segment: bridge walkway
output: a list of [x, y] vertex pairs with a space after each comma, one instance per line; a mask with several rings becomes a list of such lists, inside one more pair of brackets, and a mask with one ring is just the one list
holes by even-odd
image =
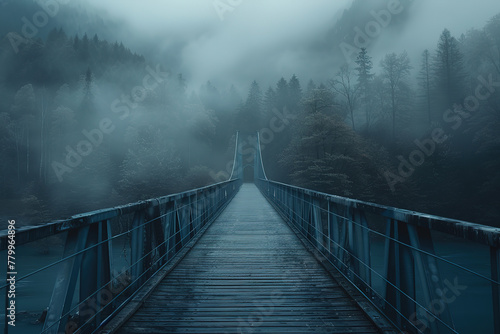
[[356, 303], [305, 248], [294, 233], [262, 195], [254, 184], [244, 184], [236, 196], [217, 220], [209, 228], [185, 258], [165, 277], [135, 314], [119, 329], [118, 333], [300, 333], [378, 333], [377, 329]]

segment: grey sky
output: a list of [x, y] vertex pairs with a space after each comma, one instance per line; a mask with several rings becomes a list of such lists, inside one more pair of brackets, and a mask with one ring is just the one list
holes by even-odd
[[[326, 55], [316, 55], [310, 44], [334, 26], [339, 11], [348, 7], [352, 0], [222, 0], [218, 2], [239, 4], [230, 11], [225, 11], [223, 21], [214, 7], [217, 0], [152, 0], [140, 2], [135, 0], [89, 0], [99, 7], [104, 7], [111, 15], [129, 22], [133, 33], [129, 36], [122, 36], [127, 45], [134, 41], [153, 40], [159, 50], [164, 52], [166, 57], [175, 57], [178, 68], [171, 69], [183, 73], [192, 87], [196, 87], [210, 79], [221, 88], [226, 88], [232, 82], [245, 89], [253, 79], [258, 79], [264, 87], [275, 82], [282, 76], [288, 78], [296, 72], [304, 86], [309, 79], [324, 80], [335, 73], [336, 68], [324, 68], [329, 63]], [[405, 30], [395, 34], [383, 33], [372, 50], [376, 64], [385, 53], [407, 50], [413, 60], [425, 48], [434, 48], [441, 32], [446, 26], [456, 37], [471, 27], [482, 27], [489, 18], [500, 11], [500, 0], [459, 1], [453, 0], [417, 0], [411, 10], [411, 18]]]

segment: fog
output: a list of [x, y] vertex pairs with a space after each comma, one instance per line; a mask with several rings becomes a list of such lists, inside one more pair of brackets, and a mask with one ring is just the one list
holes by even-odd
[[224, 86], [234, 83], [246, 89], [249, 83], [257, 77], [269, 85], [282, 76], [288, 77], [295, 73], [304, 77], [321, 76], [322, 71], [317, 62], [311, 61], [309, 45], [335, 23], [335, 19], [350, 1], [334, 1], [322, 0], [311, 2], [278, 0], [280, 1], [243, 1], [231, 10], [225, 11], [219, 16], [213, 1], [151, 1], [146, 4], [129, 1], [93, 1], [96, 6], [103, 7], [112, 17], [124, 19], [131, 26], [132, 36], [127, 42], [135, 43], [147, 36], [148, 42], [154, 41], [160, 56], [173, 59], [178, 71], [184, 73], [193, 87], [197, 87], [208, 80], [214, 81], [217, 85]]
[[[219, 87], [225, 87], [235, 83], [240, 89], [247, 89], [250, 82], [258, 77], [263, 87], [272, 86], [279, 77], [291, 77], [294, 73], [305, 82], [310, 79], [327, 82], [335, 71], [324, 71], [325, 66], [337, 69], [345, 60], [336, 40], [331, 40], [328, 32], [334, 29], [341, 14], [352, 4], [352, 0], [319, 0], [315, 1], [275, 0], [234, 1], [235, 7], [222, 7], [220, 15], [215, 7], [216, 1], [153, 0], [146, 2], [112, 0], [108, 1], [91, 0], [90, 3], [104, 11], [102, 15], [125, 21], [129, 29], [118, 33], [128, 44], [151, 50], [151, 57], [170, 61], [176, 72], [183, 73], [188, 80], [189, 86], [196, 89], [209, 79]], [[405, 8], [409, 15], [401, 29], [393, 30], [390, 25], [369, 45], [376, 65], [385, 53], [407, 51], [412, 59], [419, 58], [423, 50], [435, 48], [437, 37], [446, 27], [457, 37], [471, 28], [479, 28], [495, 13], [500, 12], [500, 2], [493, 0], [483, 0], [478, 2], [445, 0], [439, 1], [412, 1], [410, 8]], [[363, 29], [368, 20], [361, 18], [354, 23]], [[365, 15], [372, 9], [367, 7]]]
[[[266, 134], [264, 155], [268, 175], [277, 180], [353, 198], [493, 225], [500, 211], [495, 204], [496, 169], [495, 148], [497, 97], [494, 84], [499, 66], [497, 56], [500, 1], [482, 0], [476, 2], [392, 0], [355, 1], [255, 0], [160, 1], [76, 0], [53, 7], [49, 16], [41, 9], [57, 0], [42, 2], [4, 0], [1, 6], [0, 99], [2, 171], [2, 211], [12, 207], [29, 222], [59, 218], [85, 211], [190, 189], [222, 180], [229, 170], [236, 131]], [[418, 140], [424, 141], [434, 129], [446, 128], [449, 141], [433, 150], [423, 163], [407, 164]], [[490, 98], [479, 106], [476, 118], [463, 114], [449, 114], [448, 109], [467, 108], [463, 100], [477, 92], [478, 78], [489, 83]], [[113, 129], [88, 152], [82, 149], [91, 144], [86, 134], [99, 127], [103, 120]], [[478, 217], [466, 206], [470, 192], [479, 194], [472, 206], [488, 213]], [[429, 49], [426, 83], [422, 81], [422, 52]], [[455, 64], [447, 69], [440, 54], [453, 53]], [[365, 73], [361, 73], [360, 57], [364, 51]], [[441, 203], [441, 190], [448, 201]]]
[[[58, 221], [62, 224], [27, 230], [19, 243], [41, 244], [46, 255], [63, 242], [38, 238], [49, 231], [67, 237], [64, 258], [73, 246], [83, 256], [65, 258], [75, 263], [68, 288], [95, 305], [95, 295], [104, 302], [103, 294], [84, 295], [94, 287], [115, 286], [109, 271], [87, 284], [87, 275], [95, 272], [94, 261], [103, 269], [107, 261], [97, 258], [108, 253], [103, 238], [111, 233], [123, 237], [112, 252], [129, 266], [123, 273], [142, 280], [138, 267], [157, 272], [151, 261], [169, 261], [200, 225], [210, 220], [220, 200], [228, 204], [241, 182], [251, 183], [263, 170], [253, 171], [255, 157], [260, 157], [268, 179], [282, 184], [276, 188], [264, 180], [270, 201], [284, 201], [275, 204], [322, 253], [328, 249], [346, 278], [366, 283], [378, 285], [397, 303], [395, 318], [417, 311], [410, 318], [426, 319], [421, 333], [435, 330], [425, 325], [453, 310], [458, 332], [475, 333], [483, 318], [490, 319], [483, 332], [492, 332], [491, 292], [498, 275], [498, 229], [478, 225], [500, 226], [500, 0], [409, 0], [77, 0], [0, 0], [0, 236], [0, 243], [9, 250], [2, 267], [5, 271], [14, 249], [15, 229]], [[30, 274], [19, 288], [20, 299], [32, 305], [33, 311], [18, 307], [22, 327], [16, 328], [19, 333], [38, 332], [45, 320], [37, 315], [51, 303], [35, 299], [41, 290], [49, 296], [51, 287], [40, 289], [39, 280]], [[251, 240], [267, 236], [250, 228], [229, 245], [244, 240], [250, 262], [265, 254], [250, 245]], [[73, 308], [62, 320], [85, 321], [86, 310], [68, 295], [63, 308]], [[234, 166], [234, 152], [242, 153], [243, 176], [228, 181]], [[123, 206], [134, 202], [113, 219], [106, 213], [87, 216], [81, 214]], [[476, 269], [480, 284], [454, 273], [464, 266]], [[243, 212], [238, 224], [248, 218], [251, 225], [272, 212], [270, 207], [257, 215]], [[37, 253], [19, 260], [37, 269], [43, 256]], [[252, 277], [270, 289], [274, 273]], [[372, 261], [386, 272], [377, 277], [364, 267]], [[481, 297], [480, 304], [464, 296], [452, 306], [448, 305], [466, 289], [468, 295]], [[471, 321], [470, 305], [481, 305], [474, 310], [483, 317]], [[474, 250], [465, 247], [467, 238], [479, 242]], [[331, 320], [306, 311], [326, 326]], [[120, 293], [111, 305], [131, 298]], [[295, 261], [284, 242], [283, 256]], [[412, 305], [411, 298], [425, 298], [429, 301]], [[254, 284], [238, 274], [230, 279]], [[196, 330], [205, 319], [188, 322]], [[99, 219], [90, 230], [81, 225]], [[372, 246], [373, 254], [366, 253], [361, 244]], [[388, 242], [383, 245], [381, 236], [385, 229]], [[293, 201], [293, 212], [282, 209]], [[239, 226], [231, 220], [230, 234]], [[477, 225], [460, 224], [450, 219], [470, 222]], [[337, 197], [316, 196], [320, 191]], [[392, 312], [385, 300], [380, 307]], [[58, 272], [50, 265], [42, 271]], [[225, 318], [219, 323], [225, 326], [232, 321]], [[134, 290], [139, 283], [126, 282]], [[110, 319], [103, 313], [96, 320]], [[414, 291], [420, 283], [426, 290]], [[281, 271], [285, 267], [267, 263]], [[438, 268], [447, 276], [436, 276]], [[219, 295], [204, 301], [215, 302]], [[361, 201], [377, 205], [357, 205]], [[211, 189], [221, 190], [214, 197]], [[175, 194], [166, 201], [158, 199]], [[16, 284], [7, 283], [5, 291]]]
[[458, 37], [473, 28], [481, 28], [492, 16], [500, 11], [500, 2], [493, 0], [469, 1], [462, 1], [458, 2], [450, 0], [435, 1], [429, 0], [424, 0], [420, 1], [413, 1], [409, 17], [404, 28], [400, 31], [384, 33], [379, 38], [372, 51], [373, 53], [381, 56], [390, 52], [400, 52], [405, 49], [413, 60], [419, 60], [423, 50], [428, 49], [434, 49], [438, 43], [436, 37], [446, 28], [451, 31], [453, 35]]

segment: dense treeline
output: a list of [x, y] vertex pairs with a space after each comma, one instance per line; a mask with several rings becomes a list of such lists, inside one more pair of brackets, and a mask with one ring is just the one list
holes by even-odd
[[257, 82], [252, 82], [246, 102], [239, 108], [237, 127], [245, 132], [260, 131], [268, 176], [274, 179], [335, 194], [466, 220], [495, 225], [498, 216], [499, 190], [498, 130], [500, 113], [500, 41], [498, 35], [500, 24], [500, 15], [496, 15], [480, 30], [473, 29], [456, 39], [446, 28], [436, 39], [436, 46], [423, 51], [420, 59], [411, 59], [405, 51], [385, 55], [382, 59], [374, 60], [366, 49], [361, 49], [356, 60], [339, 68], [329, 82], [317, 84], [311, 80], [303, 90], [296, 75], [288, 80], [281, 78], [274, 87], [262, 91]]
[[220, 181], [231, 159], [235, 130], [248, 134], [260, 131], [266, 168], [270, 178], [335, 194], [482, 223], [495, 224], [500, 184], [499, 170], [500, 66], [500, 15], [496, 15], [482, 30], [472, 30], [456, 39], [447, 29], [436, 40], [436, 46], [423, 51], [421, 59], [411, 59], [404, 50], [373, 60], [369, 50], [361, 49], [355, 62], [333, 70], [330, 82], [317, 83], [311, 80], [305, 86], [297, 76], [282, 78], [272, 87], [261, 87], [257, 81], [251, 82], [247, 95], [243, 97], [234, 86], [221, 90], [209, 81], [196, 92], [186, 92], [187, 83], [181, 74], [175, 75], [133, 53], [120, 43], [111, 43], [94, 36], [67, 36], [62, 29], [53, 29], [46, 39], [23, 44], [18, 55], [5, 44], [0, 55], [1, 63], [10, 65], [0, 67], [0, 173], [2, 212], [19, 215], [27, 222], [58, 218], [76, 213], [175, 192]]
[[[1, 194], [2, 212], [21, 217], [20, 222], [30, 223], [62, 217], [81, 212], [179, 191], [213, 182], [209, 168], [219, 169], [219, 165], [213, 166], [212, 161], [224, 160], [216, 155], [225, 157], [232, 127], [216, 130], [216, 124], [233, 123], [232, 119], [221, 114], [238, 106], [241, 100], [234, 88], [220, 97], [225, 102], [215, 101], [218, 115], [210, 107], [210, 86], [204, 87], [198, 96], [187, 96], [185, 82], [182, 75], [173, 75], [160, 65], [148, 64], [142, 56], [133, 53], [120, 43], [109, 43], [96, 36], [67, 36], [62, 29], [53, 29], [45, 42], [30, 40], [22, 45], [17, 54], [11, 47], [8, 40], [4, 40], [0, 56], [1, 64], [10, 64], [0, 67], [0, 148]], [[225, 147], [219, 155], [216, 147]]]
[[[500, 113], [500, 41], [498, 33], [500, 26], [500, 15], [495, 15], [482, 30], [473, 29], [456, 39], [446, 28], [439, 37], [435, 48], [423, 51], [422, 58], [411, 61], [403, 49], [400, 54], [391, 53], [376, 62], [365, 48], [361, 50], [355, 62], [340, 68], [328, 86], [328, 93], [333, 95], [333, 110], [319, 113], [309, 112], [302, 120], [296, 131], [300, 136], [292, 140], [282, 160], [284, 166], [293, 166], [285, 181], [335, 193], [411, 209], [488, 224], [497, 224], [499, 196], [498, 130]], [[304, 106], [317, 105], [306, 98]], [[351, 134], [344, 127], [350, 125]], [[340, 117], [341, 121], [333, 122]]]

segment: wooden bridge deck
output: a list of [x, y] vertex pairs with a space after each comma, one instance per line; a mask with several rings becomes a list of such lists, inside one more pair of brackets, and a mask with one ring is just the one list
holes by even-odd
[[377, 329], [358, 306], [305, 248], [300, 241], [253, 184], [244, 184], [234, 199], [188, 254], [157, 287], [139, 310], [119, 329], [118, 333], [306, 333], [378, 333]]

